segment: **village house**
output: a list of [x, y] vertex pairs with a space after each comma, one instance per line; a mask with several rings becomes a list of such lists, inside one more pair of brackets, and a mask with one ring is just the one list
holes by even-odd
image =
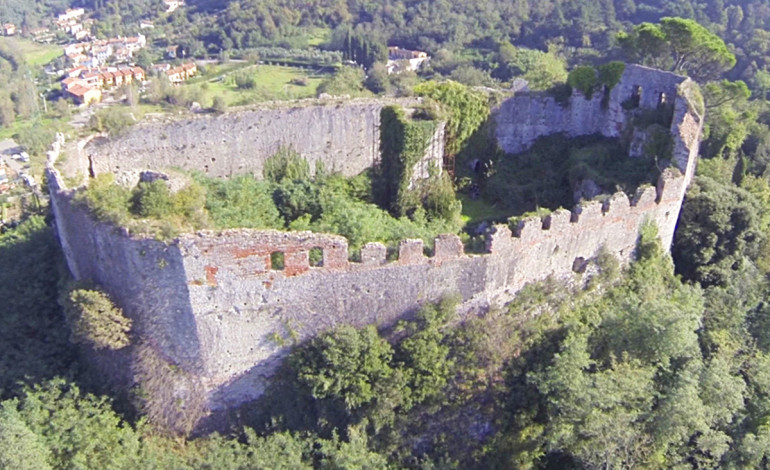
[[169, 69], [165, 71], [166, 76], [171, 83], [176, 84], [180, 83], [192, 77], [197, 74], [197, 65], [191, 62], [175, 67]]
[[71, 69], [65, 73], [65, 77], [60, 83], [65, 96], [70, 96], [77, 104], [89, 104], [101, 101], [103, 89], [129, 84], [135, 81], [143, 81], [146, 77], [145, 71], [140, 67], [126, 67], [92, 68], [78, 67]]
[[95, 87], [89, 87], [78, 84], [75, 84], [68, 88], [66, 94], [72, 98], [78, 105], [89, 105], [94, 103], [98, 103], [101, 99], [102, 94], [101, 90]]
[[6, 36], [11, 36], [15, 35], [16, 31], [16, 26], [12, 23], [6, 23], [2, 25], [3, 31], [3, 35]]
[[388, 74], [400, 73], [406, 71], [416, 71], [426, 63], [430, 58], [426, 52], [406, 49], [402, 49], [396, 46], [388, 47], [388, 53], [387, 70]]
[[62, 91], [67, 92], [71, 88], [77, 85], [85, 87], [89, 86], [87, 82], [83, 79], [78, 76], [73, 77], [67, 77], [61, 81]]
[[49, 28], [45, 27], [41, 27], [37, 28], [29, 29], [29, 33], [34, 39], [38, 40], [43, 37], [46, 36], [50, 35], [50, 31]]
[[82, 73], [86, 71], [88, 69], [84, 66], [77, 66], [67, 70], [64, 74], [67, 77], [79, 77]]
[[74, 65], [84, 64], [93, 67], [100, 67], [108, 62], [119, 63], [130, 62], [134, 52], [138, 51], [146, 46], [146, 37], [141, 34], [134, 37], [119, 37], [102, 40], [95, 40], [91, 42], [81, 42], [68, 45], [64, 48], [65, 54]]
[[174, 11], [181, 6], [184, 6], [185, 4], [184, 0], [164, 0], [164, 3], [167, 9], [165, 12], [170, 13]]
[[68, 9], [54, 20], [54, 23], [58, 29], [70, 34], [78, 40], [79, 40], [89, 37], [88, 27], [86, 27], [82, 21], [82, 17], [86, 14], [84, 8], [77, 8], [75, 9]]
[[58, 21], [67, 21], [75, 19], [75, 20], [83, 16], [85, 12], [84, 8], [77, 8], [73, 9], [68, 9], [63, 13], [58, 15]]
[[90, 33], [87, 29], [83, 29], [74, 34], [74, 38], [79, 41], [81, 41], [90, 37]]

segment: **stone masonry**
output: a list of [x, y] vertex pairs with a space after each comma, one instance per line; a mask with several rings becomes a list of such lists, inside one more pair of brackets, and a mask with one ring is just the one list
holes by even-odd
[[[238, 110], [221, 115], [206, 115], [168, 122], [137, 124], [125, 134], [113, 139], [95, 138], [79, 149], [80, 158], [87, 159], [91, 174], [113, 172], [119, 181], [135, 184], [140, 170], [163, 170], [171, 168], [199, 171], [209, 176], [225, 178], [249, 172], [261, 178], [264, 161], [282, 148], [293, 149], [309, 162], [312, 172], [317, 162], [322, 162], [327, 170], [339, 172], [346, 176], [355, 176], [379, 162], [379, 134], [380, 112], [384, 106], [393, 105], [409, 108], [419, 104], [419, 99], [393, 99], [389, 100], [357, 99], [342, 102], [323, 100], [306, 100], [299, 102], [277, 103], [269, 107]], [[431, 162], [441, 169], [444, 146], [444, 124], [440, 123], [433, 138], [427, 145], [425, 157], [417, 165], [414, 178], [425, 178]]]
[[[657, 106], [661, 92], [674, 101], [674, 118], [671, 128], [676, 168], [664, 171], [656, 187], [641, 188], [632, 199], [619, 192], [601, 201], [584, 202], [573, 210], [559, 210], [546, 217], [524, 219], [513, 232], [506, 226], [495, 226], [488, 238], [486, 254], [466, 254], [457, 235], [439, 235], [432, 255], [426, 256], [421, 240], [402, 240], [396, 261], [386, 260], [386, 248], [377, 242], [364, 245], [358, 262], [349, 261], [347, 240], [339, 236], [312, 233], [247, 230], [206, 231], [185, 234], [168, 243], [133, 236], [124, 230], [93, 221], [82, 207], [72, 204], [72, 192], [51, 164], [47, 171], [57, 230], [69, 268], [77, 279], [92, 279], [104, 288], [134, 321], [134, 335], [153, 345], [159, 355], [194, 378], [205, 392], [208, 410], [224, 409], [258, 398], [293, 342], [303, 341], [339, 324], [389, 326], [424, 303], [458, 293], [464, 302], [485, 306], [510, 299], [526, 284], [552, 276], [568, 278], [603, 248], [625, 262], [632, 258], [640, 227], [648, 220], [657, 226], [665, 247], [670, 245], [686, 188], [693, 174], [703, 120], [681, 91], [693, 85], [688, 78], [628, 65], [606, 108], [575, 93], [566, 108], [556, 107], [542, 96], [516, 96], [496, 110], [498, 145], [507, 150], [526, 148], [537, 136], [561, 131], [576, 136], [583, 132], [616, 136], [629, 124], [628, 113], [620, 104], [642, 84], [640, 106]], [[225, 124], [224, 119], [211, 137], [202, 128], [189, 141], [215, 142]], [[193, 158], [227, 159], [211, 147]], [[209, 171], [223, 176], [238, 170], [230, 163]], [[322, 250], [322, 265], [311, 266], [309, 252]], [[375, 130], [363, 132], [359, 147], [368, 146]], [[270, 263], [276, 253], [283, 253], [283, 269]], [[142, 166], [152, 157], [139, 156], [134, 162]], [[342, 107], [342, 116], [355, 112]], [[163, 145], [152, 141], [142, 148]], [[57, 143], [49, 158], [55, 161]], [[365, 160], [372, 162], [377, 157], [369, 154]], [[161, 159], [159, 165], [172, 163]]]

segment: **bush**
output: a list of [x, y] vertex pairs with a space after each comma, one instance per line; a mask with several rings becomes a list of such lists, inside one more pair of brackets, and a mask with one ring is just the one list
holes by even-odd
[[87, 189], [83, 192], [79, 192], [76, 198], [77, 202], [85, 203], [94, 215], [99, 221], [112, 223], [118, 225], [125, 225], [130, 217], [129, 208], [129, 203], [131, 196], [131, 192], [122, 186], [115, 184], [114, 175], [110, 173], [106, 173], [95, 176], [90, 182]]
[[620, 82], [625, 69], [625, 63], [618, 61], [614, 61], [597, 67], [598, 75], [598, 81], [609, 89], [611, 89]]
[[255, 77], [247, 72], [242, 72], [234, 75], [235, 84], [238, 89], [252, 89], [256, 88], [256, 81]]
[[598, 83], [596, 70], [590, 66], [577, 66], [568, 74], [567, 81], [568, 85], [582, 93], [586, 99], [590, 99]]
[[292, 180], [305, 180], [310, 178], [310, 168], [308, 162], [304, 159], [295, 151], [289, 148], [281, 148], [276, 154], [266, 160], [263, 169], [263, 177], [268, 181], [275, 183], [280, 183], [285, 179]]
[[132, 202], [132, 212], [142, 217], [147, 217], [159, 219], [169, 216], [172, 212], [173, 205], [171, 195], [166, 182], [162, 180], [157, 180], [150, 182], [140, 182], [133, 191]]
[[73, 342], [88, 344], [97, 349], [120, 349], [130, 344], [129, 332], [132, 324], [131, 320], [124, 316], [122, 310], [115, 306], [107, 294], [95, 288], [91, 289], [75, 286], [71, 286], [66, 292], [63, 303], [64, 311], [70, 325]]
[[89, 120], [89, 124], [92, 129], [97, 132], [106, 132], [112, 135], [120, 134], [136, 122], [130, 112], [124, 108], [120, 107], [109, 107], [96, 111]]
[[212, 103], [212, 111], [213, 111], [217, 113], [223, 113], [225, 112], [227, 108], [227, 104], [225, 100], [220, 96], [215, 96]]

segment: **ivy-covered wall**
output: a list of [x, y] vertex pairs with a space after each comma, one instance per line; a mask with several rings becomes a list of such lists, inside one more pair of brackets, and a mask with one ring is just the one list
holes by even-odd
[[435, 152], [430, 148], [440, 126], [435, 120], [411, 120], [400, 107], [388, 106], [382, 109], [380, 115], [380, 142], [381, 160], [377, 172], [379, 204], [398, 216], [405, 215], [408, 210], [417, 203], [410, 192], [413, 186], [415, 171], [428, 158], [439, 173], [442, 161], [436, 159]]

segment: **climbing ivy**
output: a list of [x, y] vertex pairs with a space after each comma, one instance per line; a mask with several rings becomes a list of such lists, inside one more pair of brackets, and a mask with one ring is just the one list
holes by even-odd
[[461, 84], [453, 81], [437, 82], [431, 81], [415, 86], [414, 91], [417, 95], [430, 98], [440, 103], [446, 122], [447, 140], [445, 150], [446, 155], [456, 155], [463, 147], [466, 142], [480, 127], [488, 119], [490, 108], [488, 100], [484, 94], [476, 92]]
[[414, 167], [424, 155], [427, 147], [436, 129], [436, 122], [429, 120], [412, 120], [406, 117], [402, 108], [389, 106], [382, 109], [380, 129], [381, 141], [381, 162], [378, 172], [378, 197], [380, 205], [398, 216], [406, 215], [420, 204], [419, 195], [409, 189], [413, 174]]

